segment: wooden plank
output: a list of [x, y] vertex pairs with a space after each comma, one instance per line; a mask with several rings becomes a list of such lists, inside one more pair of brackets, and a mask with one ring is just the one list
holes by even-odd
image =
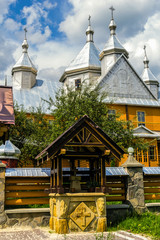
[[34, 199], [8, 199], [5, 201], [5, 205], [22, 205], [37, 204], [49, 204], [49, 198], [34, 198], [36, 199], [32, 198]]
[[160, 182], [144, 182], [144, 187], [155, 187], [153, 186], [157, 187], [160, 187]]
[[48, 195], [49, 194], [43, 191], [29, 191], [27, 192], [7, 192], [5, 195], [6, 199], [11, 197], [12, 199], [12, 197], [18, 198], [33, 197], [31, 198], [36, 197], [47, 197]]
[[160, 188], [144, 188], [144, 193], [160, 193]]
[[145, 200], [160, 200], [160, 194], [152, 194], [148, 195], [143, 195], [145, 196]]
[[33, 178], [29, 177], [31, 178], [27, 177], [21, 177], [17, 178], [19, 177], [11, 178], [13, 177], [9, 178], [7, 176], [6, 180], [6, 184], [21, 183], [49, 183], [50, 181], [50, 177], [46, 178], [47, 177], [43, 178], [35, 178], [35, 177]]
[[104, 147], [104, 145], [100, 143], [96, 142], [95, 143], [91, 142], [87, 143], [81, 143], [69, 142], [65, 145], [68, 146], [72, 146], [77, 147], [75, 146], [80, 147], [80, 146], [83, 147]]
[[116, 194], [121, 194], [125, 193], [125, 189], [120, 189], [122, 190], [112, 190], [110, 194], [109, 192], [109, 195]]
[[108, 196], [107, 194], [106, 199], [106, 201], [124, 201], [125, 200], [125, 196]]
[[43, 190], [47, 188], [50, 188], [50, 185], [48, 184], [39, 185], [35, 184], [36, 185], [6, 185], [6, 186], [5, 190], [8, 191], [23, 190]]
[[107, 187], [120, 188], [122, 187], [123, 189], [125, 187], [124, 183], [106, 183], [106, 185]]
[[155, 176], [144, 176], [144, 181], [160, 181], [160, 176], [159, 175], [157, 176], [153, 175]]

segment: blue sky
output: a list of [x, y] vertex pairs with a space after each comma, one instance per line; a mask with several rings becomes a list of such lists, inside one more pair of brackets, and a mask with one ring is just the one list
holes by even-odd
[[11, 76], [11, 69], [21, 55], [22, 50], [21, 45], [24, 38], [24, 27], [27, 27], [27, 37], [29, 45], [29, 55], [32, 60], [38, 69], [38, 78], [47, 79], [57, 81], [65, 68], [78, 53], [84, 45], [86, 40], [85, 31], [88, 24], [88, 15], [91, 14], [91, 23], [94, 30], [94, 41], [97, 48], [101, 51], [103, 48], [109, 36], [109, 32], [108, 25], [110, 21], [110, 12], [109, 8], [112, 4], [115, 9], [114, 16], [117, 27], [117, 35], [124, 47], [128, 50], [130, 58], [128, 58], [138, 73], [142, 73], [143, 69], [143, 58], [144, 54], [143, 49], [144, 43], [147, 47], [147, 52], [150, 63], [150, 67], [155, 76], [160, 79], [160, 5], [158, 0], [134, 0], [130, 1], [126, 0], [120, 0], [116, 1], [110, 0], [33, 0], [0, 0], [0, 39], [1, 43], [0, 62], [0, 78], [4, 80], [4, 75]]

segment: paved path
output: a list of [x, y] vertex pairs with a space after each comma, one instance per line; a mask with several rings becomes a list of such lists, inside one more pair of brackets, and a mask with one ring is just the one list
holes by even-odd
[[9, 228], [11, 229], [6, 229], [0, 230], [0, 240], [148, 240], [150, 239], [139, 235], [135, 235], [128, 232], [122, 231], [118, 231], [114, 233], [110, 234], [111, 233], [103, 233], [103, 237], [102, 238], [102, 234], [90, 233], [84, 233], [86, 234], [80, 233], [74, 234], [60, 235], [52, 233], [49, 233], [49, 229], [23, 229], [15, 229]]

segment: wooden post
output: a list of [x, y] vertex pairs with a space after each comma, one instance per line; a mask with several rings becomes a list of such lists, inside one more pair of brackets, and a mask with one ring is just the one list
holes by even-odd
[[56, 159], [54, 157], [53, 168], [54, 172], [53, 179], [53, 187], [56, 188], [56, 167], [55, 166], [56, 162], [55, 164]]
[[62, 158], [61, 157], [57, 157], [57, 192], [60, 193], [64, 193], [63, 185], [62, 180]]
[[103, 157], [102, 156], [100, 160], [101, 162], [101, 188], [102, 192], [106, 192], [106, 180], [105, 165], [105, 158]]
[[60, 183], [59, 179], [59, 175], [60, 171], [59, 172], [60, 166], [59, 161], [59, 157], [57, 157], [57, 186], [58, 188]]
[[50, 184], [50, 188], [53, 188], [53, 169], [54, 171], [53, 164], [53, 159], [51, 159], [51, 171]]

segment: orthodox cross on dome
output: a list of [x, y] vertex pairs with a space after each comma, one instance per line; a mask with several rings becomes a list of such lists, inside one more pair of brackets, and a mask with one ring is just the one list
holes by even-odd
[[112, 5], [109, 9], [111, 10], [111, 16], [113, 20], [113, 11], [115, 10]]
[[26, 26], [24, 29], [25, 35], [25, 39], [27, 39], [26, 36], [27, 30]]
[[143, 47], [144, 51], [145, 57], [147, 57], [146, 50], [146, 45], [144, 45], [144, 49]]
[[90, 22], [91, 17], [90, 14], [88, 18], [89, 24], [90, 27], [91, 25], [91, 20]]
[[149, 61], [147, 57], [146, 49], [146, 45], [145, 44], [143, 48], [144, 50], [144, 56], [145, 54], [144, 59], [143, 63], [144, 61], [144, 67], [147, 68], [148, 68]]

